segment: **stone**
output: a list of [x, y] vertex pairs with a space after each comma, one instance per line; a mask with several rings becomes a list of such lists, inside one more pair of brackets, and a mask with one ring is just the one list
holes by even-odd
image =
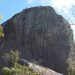
[[40, 7], [34, 7], [26, 9], [25, 9], [22, 11], [15, 15], [11, 18], [2, 24], [3, 25], [4, 35], [0, 49], [1, 54], [8, 52], [11, 50], [19, 50], [21, 54], [21, 56], [20, 57], [29, 61], [38, 63], [38, 64], [43, 66], [48, 67], [56, 71], [57, 72], [64, 74], [64, 75], [67, 74], [67, 69], [68, 65], [67, 61], [69, 57], [69, 52], [71, 51], [71, 47], [72, 47], [71, 43], [73, 43], [73, 35], [72, 30], [70, 26], [70, 25], [67, 20], [60, 15], [58, 15], [52, 7], [48, 6], [42, 6]]
[[36, 72], [40, 73], [40, 75], [64, 75], [59, 73], [58, 73], [53, 70], [49, 69], [49, 68], [38, 65], [37, 65], [33, 63], [29, 62], [29, 66], [31, 70], [32, 69], [35, 73]]
[[27, 60], [23, 59], [19, 59], [18, 64], [23, 65], [24, 65], [28, 66], [29, 64], [28, 65], [29, 62]]

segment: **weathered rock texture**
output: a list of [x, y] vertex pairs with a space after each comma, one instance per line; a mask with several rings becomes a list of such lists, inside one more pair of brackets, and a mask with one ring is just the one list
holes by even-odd
[[70, 49], [71, 51], [71, 43], [73, 43], [73, 38], [72, 31], [68, 22], [61, 16], [57, 14], [56, 13], [52, 7], [47, 6], [45, 7], [35, 7], [23, 10], [23, 11], [17, 14], [10, 19], [4, 23], [3, 22], [4, 28], [4, 34], [5, 36], [2, 43], [1, 48], [1, 52], [9, 52], [11, 50], [19, 50], [21, 53], [21, 57], [26, 59], [26, 60], [35, 62], [35, 60], [38, 64], [43, 65], [52, 69], [58, 72], [63, 74], [67, 73], [67, 62], [66, 64], [69, 54]]
[[41, 73], [39, 74], [42, 75], [64, 75], [62, 74], [58, 73], [46, 67], [43, 67], [39, 65], [37, 65], [33, 63], [30, 62], [28, 63], [30, 68], [35, 72]]

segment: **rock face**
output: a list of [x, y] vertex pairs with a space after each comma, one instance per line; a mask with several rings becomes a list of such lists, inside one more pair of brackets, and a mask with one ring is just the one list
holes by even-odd
[[35, 72], [41, 73], [39, 74], [42, 75], [64, 75], [59, 73], [58, 73], [48, 68], [37, 65], [33, 63], [31, 63], [29, 61], [29, 67]]
[[8, 58], [10, 57], [5, 56], [1, 56], [0, 59], [0, 67], [8, 67], [12, 66], [11, 63], [10, 59]]
[[71, 43], [73, 43], [73, 38], [72, 31], [68, 22], [60, 15], [56, 14], [56, 13], [52, 7], [48, 6], [44, 7], [35, 7], [23, 10], [23, 11], [17, 14], [10, 19], [4, 23], [3, 22], [4, 28], [4, 36], [5, 34], [3, 41], [1, 45], [0, 50], [1, 53], [8, 52], [11, 50], [19, 50], [21, 53], [21, 57], [29, 61], [35, 62], [35, 61], [39, 64], [50, 68], [60, 73], [65, 74], [67, 73], [67, 66], [68, 64], [66, 63], [69, 55], [69, 51], [71, 50]]

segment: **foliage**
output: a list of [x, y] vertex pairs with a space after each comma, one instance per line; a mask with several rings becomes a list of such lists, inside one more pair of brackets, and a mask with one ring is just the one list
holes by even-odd
[[18, 62], [19, 58], [19, 51], [17, 50], [15, 51], [11, 51], [9, 54], [12, 65], [13, 65]]
[[2, 69], [3, 75], [39, 75], [39, 73], [37, 73], [32, 70], [27, 66], [21, 66], [21, 65], [17, 63], [12, 67], [11, 68], [5, 67]]
[[10, 69], [8, 67], [5, 67], [2, 69], [3, 75], [11, 75]]
[[0, 21], [2, 18], [2, 16], [0, 16]]
[[35, 72], [32, 70], [31, 70], [29, 66], [27, 66], [23, 65], [23, 66], [17, 63], [19, 59], [19, 52], [17, 51], [11, 51], [9, 54], [11, 59], [12, 65], [13, 63], [12, 67], [8, 68], [9, 67], [3, 67], [1, 71], [2, 71], [3, 75], [39, 75], [39, 73]]
[[75, 75], [75, 61], [70, 60], [69, 63], [68, 74], [69, 75]]
[[0, 26], [0, 37], [4, 37], [3, 29], [1, 25]]
[[[0, 24], [0, 38], [4, 37], [3, 28]], [[2, 18], [2, 16], [0, 16], [0, 21]]]

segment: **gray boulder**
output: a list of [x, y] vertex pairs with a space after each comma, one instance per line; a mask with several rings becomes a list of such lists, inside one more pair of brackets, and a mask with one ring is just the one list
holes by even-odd
[[29, 64], [28, 65], [29, 62], [28, 61], [24, 59], [20, 59], [18, 62], [20, 65], [24, 65], [28, 66]]
[[50, 68], [60, 73], [65, 74], [67, 73], [67, 69], [68, 63], [67, 65], [67, 60], [69, 56], [69, 52], [71, 51], [71, 43], [73, 43], [73, 36], [72, 29], [71, 29], [69, 24], [68, 21], [64, 20], [66, 19], [62, 17], [63, 16], [57, 14], [53, 8], [49, 6], [44, 6], [40, 7], [35, 7], [26, 9], [12, 17], [12, 18], [8, 20], [4, 23], [3, 22], [4, 28], [4, 35], [5, 35], [0, 48], [0, 52], [2, 53], [9, 52], [11, 50], [19, 50], [21, 53], [21, 58], [25, 59], [29, 61], [33, 62], [37, 61], [36, 62], [39, 64]]
[[32, 69], [35, 73], [36, 72], [40, 73], [40, 75], [64, 75], [59, 73], [58, 73], [53, 70], [49, 69], [49, 68], [38, 65], [37, 65], [33, 63], [29, 62], [29, 66], [31, 70]]

